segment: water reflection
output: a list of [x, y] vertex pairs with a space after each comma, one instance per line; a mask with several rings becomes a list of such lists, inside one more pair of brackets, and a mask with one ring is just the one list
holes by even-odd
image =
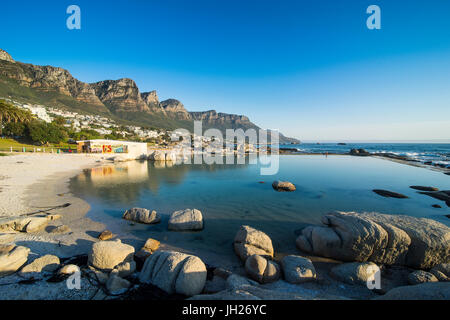
[[197, 165], [192, 165], [167, 161], [168, 162], [160, 161], [153, 162], [147, 161], [130, 161], [111, 165], [102, 166], [86, 170], [71, 180], [71, 185], [74, 190], [83, 190], [83, 194], [93, 198], [97, 197], [118, 203], [132, 203], [141, 197], [142, 191], [149, 190], [153, 195], [157, 195], [162, 185], [177, 185], [182, 184], [189, 172], [215, 172], [225, 170], [233, 170], [245, 168], [248, 164], [237, 165], [215, 164], [209, 165], [205, 164]]

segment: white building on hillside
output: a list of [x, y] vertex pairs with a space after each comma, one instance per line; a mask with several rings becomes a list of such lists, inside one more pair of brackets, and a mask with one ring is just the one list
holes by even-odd
[[33, 105], [22, 105], [22, 108], [29, 110], [32, 114], [36, 116], [40, 119], [46, 122], [50, 123], [52, 120], [52, 118], [48, 115], [46, 110], [43, 106]]

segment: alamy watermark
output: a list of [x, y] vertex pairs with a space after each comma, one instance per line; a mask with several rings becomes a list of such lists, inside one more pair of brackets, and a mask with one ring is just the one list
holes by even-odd
[[380, 268], [376, 265], [369, 265], [367, 268], [366, 272], [368, 273], [368, 278], [366, 282], [367, 288], [371, 290], [377, 289], [381, 289], [381, 272]]
[[381, 10], [379, 6], [377, 5], [371, 5], [367, 8], [366, 13], [371, 15], [366, 19], [366, 25], [369, 30], [372, 30], [377, 29], [377, 30], [381, 29]]
[[76, 271], [72, 274], [66, 279], [66, 285], [69, 290], [74, 290], [72, 289], [80, 290], [81, 288], [81, 272], [78, 267], [78, 271]]
[[81, 28], [81, 10], [79, 6], [75, 5], [71, 5], [67, 7], [66, 12], [66, 13], [71, 15], [66, 19], [66, 25], [69, 30], [75, 30], [73, 29], [80, 30]]

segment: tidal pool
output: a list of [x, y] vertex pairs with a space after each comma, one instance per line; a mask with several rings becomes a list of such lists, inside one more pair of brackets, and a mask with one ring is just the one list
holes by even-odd
[[[155, 225], [143, 225], [127, 226], [127, 232], [134, 237], [142, 240], [152, 237], [170, 245], [183, 248], [189, 251], [199, 248], [213, 252], [222, 252], [232, 256], [232, 241], [240, 225], [247, 224], [265, 232], [272, 238], [276, 251], [295, 252], [295, 241], [298, 230], [308, 224], [319, 224], [321, 216], [331, 211], [373, 211], [392, 214], [401, 214], [435, 219], [448, 225], [450, 221], [445, 215], [450, 213], [450, 208], [443, 202], [418, 193], [408, 186], [413, 185], [433, 186], [443, 190], [450, 190], [450, 177], [440, 172], [370, 157], [286, 155], [280, 156], [279, 172], [272, 176], [260, 175], [260, 164], [227, 165], [201, 165], [187, 164], [173, 165], [160, 163], [133, 161], [86, 170], [71, 180], [70, 187], [72, 193], [88, 202], [91, 206], [90, 215], [105, 222], [120, 221], [124, 211], [132, 207], [141, 207], [155, 210], [163, 216], [162, 223]], [[167, 232], [167, 220], [172, 211], [195, 207], [203, 212], [205, 229], [198, 232]], [[289, 180], [297, 186], [296, 192], [275, 192], [270, 184], [275, 180]], [[371, 189], [385, 189], [405, 194], [409, 199], [385, 198], [373, 193]], [[441, 204], [441, 209], [432, 208], [432, 204]]]

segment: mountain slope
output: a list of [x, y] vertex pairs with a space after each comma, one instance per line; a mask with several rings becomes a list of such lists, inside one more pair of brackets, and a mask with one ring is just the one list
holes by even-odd
[[[250, 128], [259, 129], [257, 125], [253, 124], [246, 116], [221, 113], [212, 110], [201, 112], [189, 112], [179, 100], [169, 99], [160, 102], [156, 91], [146, 92], [141, 93], [135, 82], [131, 79], [107, 80], [89, 84], [82, 82], [75, 78], [66, 70], [58, 67], [27, 64], [15, 61], [7, 52], [0, 49], [0, 96], [13, 98], [22, 102], [46, 105], [72, 111], [110, 116], [115, 120], [119, 119], [127, 123], [143, 126], [149, 126], [172, 130], [178, 128], [185, 128], [192, 131], [194, 121], [202, 121], [204, 130], [213, 127], [221, 130], [241, 128], [245, 130]], [[299, 140], [291, 140], [280, 135], [281, 144]]]

